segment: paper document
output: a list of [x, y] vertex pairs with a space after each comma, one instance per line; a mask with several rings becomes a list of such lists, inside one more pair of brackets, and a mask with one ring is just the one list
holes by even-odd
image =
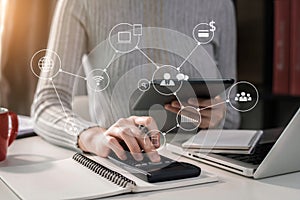
[[33, 131], [33, 120], [28, 116], [18, 115], [19, 125], [19, 129], [18, 136], [26, 134], [34, 132]]
[[213, 149], [245, 149], [245, 150], [249, 149], [254, 145], [256, 144], [262, 134], [262, 131], [256, 130], [202, 130], [193, 137], [181, 145], [185, 148], [190, 148]]

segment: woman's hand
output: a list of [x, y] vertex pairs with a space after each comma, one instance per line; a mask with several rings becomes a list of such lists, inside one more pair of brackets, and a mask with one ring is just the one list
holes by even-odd
[[[216, 97], [212, 99], [190, 98], [187, 103], [182, 106], [191, 106], [196, 108], [200, 108], [201, 120], [200, 128], [212, 128], [217, 126], [221, 121], [224, 117], [226, 109], [225, 104], [221, 103], [225, 101], [219, 96], [216, 96]], [[177, 114], [180, 111], [181, 107], [179, 102], [178, 101], [174, 101], [170, 103], [172, 104], [167, 104], [165, 105], [165, 109], [172, 112]], [[194, 109], [190, 109], [190, 113], [185, 113], [185, 115], [194, 118], [192, 117], [199, 114], [195, 113]]]
[[108, 156], [111, 150], [121, 159], [123, 160], [127, 159], [126, 152], [120, 144], [121, 141], [125, 142], [131, 153], [134, 158], [139, 161], [143, 159], [142, 149], [145, 151], [152, 162], [160, 162], [160, 157], [156, 149], [160, 146], [159, 141], [156, 146], [152, 144], [149, 137], [148, 137], [143, 133], [139, 130], [138, 125], [142, 125], [148, 128], [149, 131], [153, 130], [157, 130], [157, 126], [154, 120], [150, 117], [141, 117], [133, 116], [128, 118], [120, 119], [107, 130], [102, 128], [98, 127], [91, 128], [81, 133], [78, 140], [79, 146], [82, 150], [93, 153], [99, 156], [104, 157]]

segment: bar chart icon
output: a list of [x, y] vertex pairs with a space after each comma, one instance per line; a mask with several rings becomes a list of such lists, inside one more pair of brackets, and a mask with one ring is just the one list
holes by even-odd
[[182, 115], [181, 116], [181, 123], [199, 123], [199, 121], [195, 119]]
[[184, 107], [178, 112], [176, 117], [177, 125], [178, 126], [182, 129], [186, 131], [191, 131], [195, 130], [200, 126], [201, 122], [201, 115], [200, 111], [196, 108], [191, 106], [188, 106]]

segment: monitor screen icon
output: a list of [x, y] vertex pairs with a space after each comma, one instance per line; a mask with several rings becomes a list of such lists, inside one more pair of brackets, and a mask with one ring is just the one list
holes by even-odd
[[118, 43], [131, 43], [131, 32], [127, 31], [122, 31], [118, 32]]

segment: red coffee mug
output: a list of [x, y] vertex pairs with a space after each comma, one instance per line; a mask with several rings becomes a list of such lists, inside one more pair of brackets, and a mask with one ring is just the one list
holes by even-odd
[[[0, 161], [1, 161], [5, 160], [8, 146], [10, 146], [16, 137], [18, 132], [18, 119], [16, 114], [7, 110], [6, 108], [1, 108], [0, 106]], [[11, 123], [12, 127], [10, 131], [9, 130], [9, 116], [11, 119]]]

